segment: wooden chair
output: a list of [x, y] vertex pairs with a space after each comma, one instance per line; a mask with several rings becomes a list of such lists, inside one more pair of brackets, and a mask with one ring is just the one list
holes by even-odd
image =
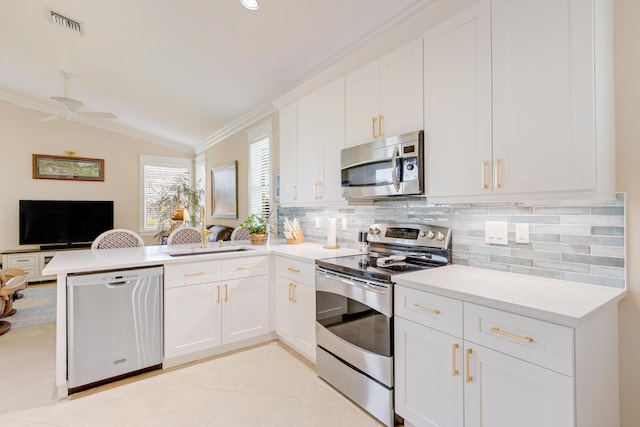
[[202, 239], [202, 234], [200, 230], [194, 227], [182, 227], [175, 230], [169, 235], [167, 242], [168, 245], [183, 244], [190, 244], [201, 243]]
[[134, 247], [144, 247], [144, 242], [142, 237], [133, 231], [126, 229], [112, 229], [100, 234], [92, 243], [91, 249], [108, 249]]

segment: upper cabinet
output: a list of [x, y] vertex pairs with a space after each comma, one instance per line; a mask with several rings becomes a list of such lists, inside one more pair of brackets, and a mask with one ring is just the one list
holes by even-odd
[[344, 79], [339, 79], [295, 103], [280, 110], [281, 134], [280, 161], [281, 189], [281, 203], [290, 205], [295, 204], [319, 204], [342, 201], [340, 175], [340, 150], [345, 147], [345, 94]]
[[614, 191], [613, 171], [614, 163], [611, 52], [611, 9], [606, 1], [562, 0], [485, 0], [425, 33], [425, 136], [427, 156], [427, 195], [432, 196], [470, 196], [484, 194], [546, 193], [594, 195], [599, 192], [610, 193]]
[[376, 61], [346, 76], [346, 146], [352, 146], [372, 141], [387, 136], [392, 136], [423, 129], [423, 58], [422, 39], [418, 39], [388, 54]]

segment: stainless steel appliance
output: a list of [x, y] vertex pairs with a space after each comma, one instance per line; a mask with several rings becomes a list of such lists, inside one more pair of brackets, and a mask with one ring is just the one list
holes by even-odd
[[445, 265], [450, 261], [451, 247], [451, 233], [448, 228], [421, 224], [373, 224], [368, 231], [369, 253], [316, 260], [316, 311], [317, 369], [318, 375], [388, 426], [394, 426], [393, 391], [393, 291], [394, 277], [404, 273]]
[[73, 275], [67, 278], [67, 332], [68, 386], [71, 393], [105, 382], [110, 379], [117, 379], [133, 373], [157, 368], [161, 366], [163, 355], [163, 320], [162, 316], [163, 274], [163, 267], [146, 268], [88, 274]]
[[376, 198], [390, 196], [397, 196], [420, 195], [424, 193], [423, 162], [423, 131], [418, 131], [375, 141], [341, 150], [341, 171], [342, 195], [346, 198]]

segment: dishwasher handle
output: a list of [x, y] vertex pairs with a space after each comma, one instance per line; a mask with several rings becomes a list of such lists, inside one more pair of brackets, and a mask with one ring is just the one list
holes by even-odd
[[129, 280], [125, 280], [127, 281], [119, 281], [106, 283], [106, 286], [109, 288], [116, 288], [121, 286], [125, 286], [131, 283], [133, 281]]

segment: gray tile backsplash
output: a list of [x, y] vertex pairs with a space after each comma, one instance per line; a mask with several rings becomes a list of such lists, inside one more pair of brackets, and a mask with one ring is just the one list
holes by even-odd
[[[624, 231], [625, 221], [624, 194], [618, 194], [615, 200], [595, 201], [499, 202], [442, 204], [433, 204], [423, 199], [376, 202], [372, 205], [342, 207], [338, 208], [278, 207], [278, 223], [279, 237], [283, 237], [282, 232], [284, 218], [299, 218], [306, 241], [321, 243], [326, 241], [328, 216], [338, 218], [337, 234], [339, 246], [356, 248], [357, 231], [367, 229], [370, 224], [380, 222], [401, 223], [412, 222], [427, 223], [449, 227], [453, 230], [452, 245], [453, 263], [552, 278], [562, 279], [621, 288], [625, 288], [625, 252]], [[509, 242], [507, 246], [491, 245], [484, 242], [484, 221], [508, 221]], [[528, 244], [514, 243], [516, 223], [529, 223], [530, 240]], [[347, 219], [347, 231], [341, 230], [342, 217]], [[315, 218], [320, 220], [320, 228], [315, 228]]]

